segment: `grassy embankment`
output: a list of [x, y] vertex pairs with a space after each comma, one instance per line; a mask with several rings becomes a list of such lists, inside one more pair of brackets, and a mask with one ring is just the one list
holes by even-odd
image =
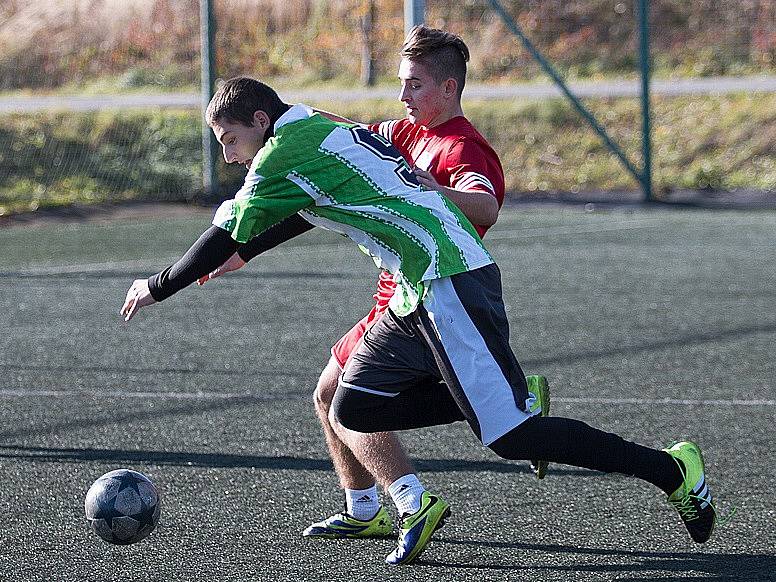
[[[197, 195], [200, 171], [200, 122], [197, 112], [162, 112], [88, 113], [46, 113], [0, 117], [0, 214], [61, 205], [129, 200], [190, 200]], [[654, 175], [657, 195], [678, 188], [723, 189], [750, 188], [776, 191], [776, 94], [669, 98], [654, 99]], [[635, 183], [597, 137], [565, 101], [468, 101], [465, 111], [500, 154], [506, 172], [508, 192], [514, 195], [558, 191], [573, 192], [636, 189]], [[590, 100], [588, 105], [614, 138], [638, 162], [640, 136], [639, 106], [634, 99]], [[357, 103], [314, 103], [357, 120], [369, 121], [402, 116], [401, 105], [394, 101], [373, 101]], [[225, 181], [240, 181], [241, 168], [220, 168]]]

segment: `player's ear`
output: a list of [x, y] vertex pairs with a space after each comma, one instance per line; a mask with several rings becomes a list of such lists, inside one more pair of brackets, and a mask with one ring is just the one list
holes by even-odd
[[445, 82], [444, 87], [445, 96], [449, 98], [453, 97], [457, 94], [458, 84], [456, 79], [452, 78], [448, 78]]
[[253, 126], [266, 130], [271, 124], [269, 116], [265, 112], [261, 110], [256, 110], [253, 115]]

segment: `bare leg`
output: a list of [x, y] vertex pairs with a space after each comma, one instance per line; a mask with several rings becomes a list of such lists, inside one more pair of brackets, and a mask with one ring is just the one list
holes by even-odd
[[345, 428], [334, 420], [331, 411], [331, 405], [337, 386], [340, 370], [337, 362], [332, 356], [321, 375], [314, 394], [315, 408], [322, 426], [331, 458], [343, 488], [352, 489], [365, 489], [372, 486], [376, 479], [385, 489], [398, 478], [415, 472], [395, 433], [390, 432], [372, 433], [358, 433]]
[[350, 450], [340, 439], [329, 423], [329, 411], [333, 395], [336, 390], [340, 369], [336, 360], [332, 356], [321, 374], [314, 395], [315, 409], [322, 426], [330, 456], [342, 487], [350, 489], [365, 489], [372, 486], [375, 482], [374, 478], [369, 472], [356, 458]]

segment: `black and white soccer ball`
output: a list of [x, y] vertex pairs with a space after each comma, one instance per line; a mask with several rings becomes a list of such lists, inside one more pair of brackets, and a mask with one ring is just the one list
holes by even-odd
[[127, 469], [119, 469], [104, 474], [95, 481], [87, 492], [85, 503], [85, 515], [92, 529], [104, 540], [113, 544], [124, 545], [135, 543], [149, 535], [158, 524], [161, 508], [159, 493], [151, 480], [141, 473]]

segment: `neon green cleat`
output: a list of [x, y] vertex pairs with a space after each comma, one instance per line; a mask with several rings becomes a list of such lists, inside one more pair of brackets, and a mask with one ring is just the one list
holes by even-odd
[[697, 543], [704, 543], [710, 538], [717, 523], [723, 525], [732, 518], [734, 510], [723, 520], [718, 521], [715, 508], [712, 503], [712, 496], [705, 480], [705, 469], [704, 462], [700, 449], [695, 443], [685, 441], [673, 444], [663, 450], [667, 453], [676, 461], [683, 478], [683, 484], [669, 496], [668, 501], [679, 513], [692, 539]]
[[338, 513], [322, 521], [313, 524], [303, 531], [303, 537], [336, 539], [351, 538], [382, 538], [391, 536], [393, 532], [392, 520], [385, 507], [381, 507], [376, 515], [368, 521], [357, 520], [345, 512]]
[[[540, 416], [544, 417], [549, 416], [550, 410], [550, 391], [548, 382], [545, 376], [539, 375], [531, 375], [526, 377], [529, 392], [535, 396], [534, 404], [531, 409], [531, 413], [540, 408]], [[548, 466], [548, 461], [538, 460], [531, 460], [531, 469], [539, 480], [545, 477]]]
[[409, 564], [421, 555], [428, 545], [434, 532], [443, 526], [445, 519], [451, 514], [449, 504], [437, 496], [426, 491], [422, 493], [421, 508], [415, 513], [402, 515], [398, 544], [397, 548], [386, 557], [386, 563], [396, 565]]

